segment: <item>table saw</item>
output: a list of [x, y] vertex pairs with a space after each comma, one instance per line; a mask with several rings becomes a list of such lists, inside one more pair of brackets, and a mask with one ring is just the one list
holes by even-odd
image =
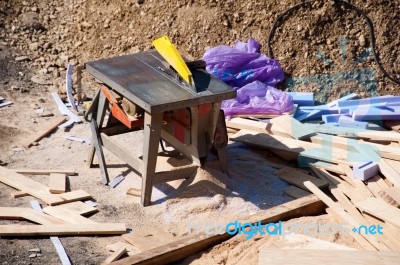
[[[231, 87], [218, 80], [205, 71], [205, 63], [201, 61], [188, 61], [183, 59], [167, 37], [163, 37], [153, 42], [154, 50], [89, 62], [85, 64], [86, 71], [92, 75], [98, 84], [99, 88], [86, 115], [86, 119], [90, 122], [93, 139], [93, 145], [89, 155], [88, 163], [92, 167], [94, 155], [98, 158], [103, 183], [107, 184], [109, 180], [106, 163], [104, 157], [103, 148], [108, 150], [140, 173], [142, 178], [141, 197], [141, 202], [143, 206], [151, 205], [152, 185], [182, 178], [181, 174], [159, 174], [155, 172], [160, 140], [164, 141], [191, 160], [196, 166], [201, 166], [211, 148], [215, 149], [223, 171], [228, 172], [226, 153], [227, 136], [223, 112], [220, 108], [222, 100], [234, 98], [236, 93]], [[132, 155], [128, 149], [138, 148], [134, 146], [124, 147], [115, 141], [111, 136], [134, 131], [140, 129], [144, 130], [143, 155], [141, 159]], [[109, 113], [109, 119], [105, 121], [105, 113]]]

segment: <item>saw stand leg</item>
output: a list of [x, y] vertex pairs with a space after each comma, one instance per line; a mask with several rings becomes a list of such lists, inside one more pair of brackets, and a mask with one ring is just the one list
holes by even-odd
[[159, 143], [161, 134], [161, 130], [163, 117], [163, 113], [156, 113], [150, 114], [145, 111], [144, 124], [144, 134], [143, 157], [142, 184], [141, 202], [143, 206], [147, 206], [151, 204], [152, 184], [152, 179], [155, 174], [156, 164], [157, 160]]
[[223, 110], [220, 110], [219, 113], [216, 126], [214, 135], [213, 148], [215, 148], [217, 152], [217, 154], [222, 171], [228, 175], [229, 178], [230, 176], [227, 160], [227, 152], [226, 147], [228, 142], [228, 138], [226, 126], [224, 113]]
[[[99, 128], [101, 128], [103, 123], [106, 110], [107, 100], [104, 95], [104, 94], [98, 91], [99, 95], [95, 95], [99, 97], [97, 107], [95, 105], [91, 114], [91, 118], [90, 125], [93, 139], [92, 140], [93, 143], [91, 147], [87, 161], [89, 167], [93, 167], [93, 163], [94, 155], [96, 154], [98, 158], [99, 162], [100, 172], [101, 170], [102, 181], [105, 185], [109, 182], [109, 178], [105, 162], [101, 139], [100, 135]], [[95, 99], [92, 104], [96, 104]]]

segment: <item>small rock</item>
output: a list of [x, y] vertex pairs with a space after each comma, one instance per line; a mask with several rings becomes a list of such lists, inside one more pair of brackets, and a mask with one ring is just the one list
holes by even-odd
[[45, 30], [45, 28], [39, 21], [39, 17], [38, 13], [34, 12], [28, 12], [21, 15], [22, 28], [24, 29], [39, 30]]
[[92, 26], [93, 25], [85, 21], [81, 23], [82, 26], [86, 28], [91, 28]]
[[37, 254], [34, 253], [34, 254], [29, 255], [29, 258], [36, 258]]
[[51, 85], [53, 82], [48, 78], [42, 74], [38, 74], [40, 75], [36, 75], [32, 76], [31, 81], [34, 83], [42, 85]]
[[52, 44], [51, 46], [51, 43], [47, 42], [43, 45], [43, 49], [47, 50], [47, 49], [51, 48]]
[[137, 0], [137, 4], [142, 4], [146, 1], [143, 0]]
[[82, 43], [83, 42], [79, 41], [75, 43], [74, 47], [78, 47], [82, 45]]
[[39, 46], [39, 43], [38, 42], [34, 42], [30, 44], [29, 43], [29, 48], [31, 51], [35, 51], [38, 50]]
[[27, 56], [19, 56], [15, 58], [15, 61], [19, 62], [28, 61], [31, 59]]
[[364, 35], [360, 34], [359, 38], [358, 38], [360, 45], [361, 46], [365, 46], [366, 42]]

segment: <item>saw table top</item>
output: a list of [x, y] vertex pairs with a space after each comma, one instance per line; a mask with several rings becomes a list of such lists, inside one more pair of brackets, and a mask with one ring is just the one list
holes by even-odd
[[218, 102], [235, 97], [236, 93], [232, 88], [203, 70], [192, 70], [193, 77], [198, 93], [194, 92], [188, 87], [159, 69], [164, 67], [162, 57], [155, 51], [149, 51], [135, 54], [100, 60], [86, 63], [86, 70], [97, 79], [110, 87], [148, 112], [159, 112], [209, 103]]

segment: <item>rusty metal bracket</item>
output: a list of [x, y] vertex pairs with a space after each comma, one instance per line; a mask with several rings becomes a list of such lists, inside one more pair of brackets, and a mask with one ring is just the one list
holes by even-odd
[[125, 112], [119, 105], [119, 101], [118, 100], [115, 96], [115, 92], [113, 92], [105, 86], [104, 85], [100, 85], [100, 89], [105, 96], [109, 102], [109, 106], [111, 111], [112, 116], [113, 116], [126, 126], [131, 129], [131, 128], [139, 126], [143, 126], [143, 119], [134, 119], [133, 117], [129, 117]]

